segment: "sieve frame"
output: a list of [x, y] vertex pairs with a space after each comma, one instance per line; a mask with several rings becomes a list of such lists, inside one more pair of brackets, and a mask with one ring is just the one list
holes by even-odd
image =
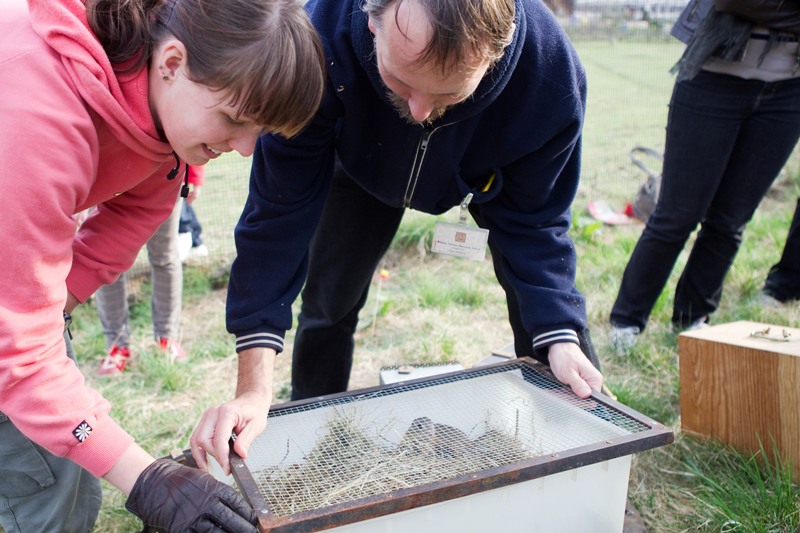
[[[259, 520], [259, 531], [264, 533], [313, 532], [346, 525], [498, 488], [621, 457], [672, 443], [674, 439], [673, 430], [601, 393], [593, 392], [589, 399], [619, 412], [648, 429], [595, 443], [479, 471], [473, 473], [402, 489], [284, 516], [272, 514], [246, 461], [232, 451], [231, 456], [231, 469], [235, 483], [256, 512]], [[460, 376], [484, 371], [493, 368], [526, 366], [559, 387], [571, 390], [558, 382], [547, 366], [530, 358], [517, 358], [510, 361], [368, 388], [273, 405], [268, 412], [272, 413], [340, 398], [345, 398], [440, 380], [449, 376]]]

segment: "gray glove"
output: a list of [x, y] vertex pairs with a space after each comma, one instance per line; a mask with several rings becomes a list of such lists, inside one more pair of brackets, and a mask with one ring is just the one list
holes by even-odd
[[126, 502], [126, 509], [144, 521], [145, 530], [151, 529], [163, 533], [220, 533], [256, 533], [257, 516], [255, 512], [232, 487], [218, 481], [211, 475], [198, 469], [182, 465], [170, 459], [163, 458], [157, 460], [145, 469], [138, 478]]

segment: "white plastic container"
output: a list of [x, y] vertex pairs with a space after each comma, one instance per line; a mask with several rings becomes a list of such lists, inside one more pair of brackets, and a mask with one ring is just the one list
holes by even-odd
[[[331, 531], [352, 533], [493, 532], [622, 532], [631, 454], [672, 442], [673, 434], [668, 428], [600, 394], [582, 400], [554, 379], [542, 365], [524, 358], [504, 363], [311, 400], [272, 406], [266, 431], [251, 446], [246, 463], [236, 456], [231, 459], [236, 483], [259, 514], [261, 532]], [[426, 420], [432, 432], [421, 441], [410, 439], [420, 422]], [[411, 464], [430, 460], [430, 465], [418, 468]], [[326, 462], [320, 467], [311, 463], [321, 458]], [[478, 467], [471, 471], [473, 456]]]

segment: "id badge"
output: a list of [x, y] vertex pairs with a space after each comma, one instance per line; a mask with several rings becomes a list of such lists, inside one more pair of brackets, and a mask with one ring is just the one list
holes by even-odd
[[477, 261], [484, 260], [489, 233], [487, 229], [470, 227], [463, 224], [456, 224], [437, 222], [434, 229], [432, 248], [433, 252], [457, 257], [461, 257]]

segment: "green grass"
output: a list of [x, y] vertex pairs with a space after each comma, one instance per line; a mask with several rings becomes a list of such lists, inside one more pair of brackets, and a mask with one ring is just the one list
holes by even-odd
[[792, 482], [790, 466], [781, 461], [777, 448], [773, 443], [768, 456], [762, 443], [760, 452], [755, 455], [743, 454], [731, 449], [722, 449], [708, 456], [689, 455], [686, 460], [689, 472], [700, 486], [694, 496], [700, 501], [700, 515], [711, 523], [720, 524], [729, 531], [773, 533], [778, 531], [795, 532], [800, 528], [800, 511], [797, 504], [800, 492]]
[[694, 439], [678, 433], [675, 443], [668, 447], [647, 451], [635, 457], [629, 493], [632, 500], [643, 515], [651, 517], [647, 522], [652, 532], [694, 531], [713, 532], [794, 533], [800, 526], [800, 487], [791, 478], [791, 466], [779, 460], [767, 460], [765, 449], [772, 454], [775, 449], [770, 444], [754, 454], [746, 453], [712, 442]]

